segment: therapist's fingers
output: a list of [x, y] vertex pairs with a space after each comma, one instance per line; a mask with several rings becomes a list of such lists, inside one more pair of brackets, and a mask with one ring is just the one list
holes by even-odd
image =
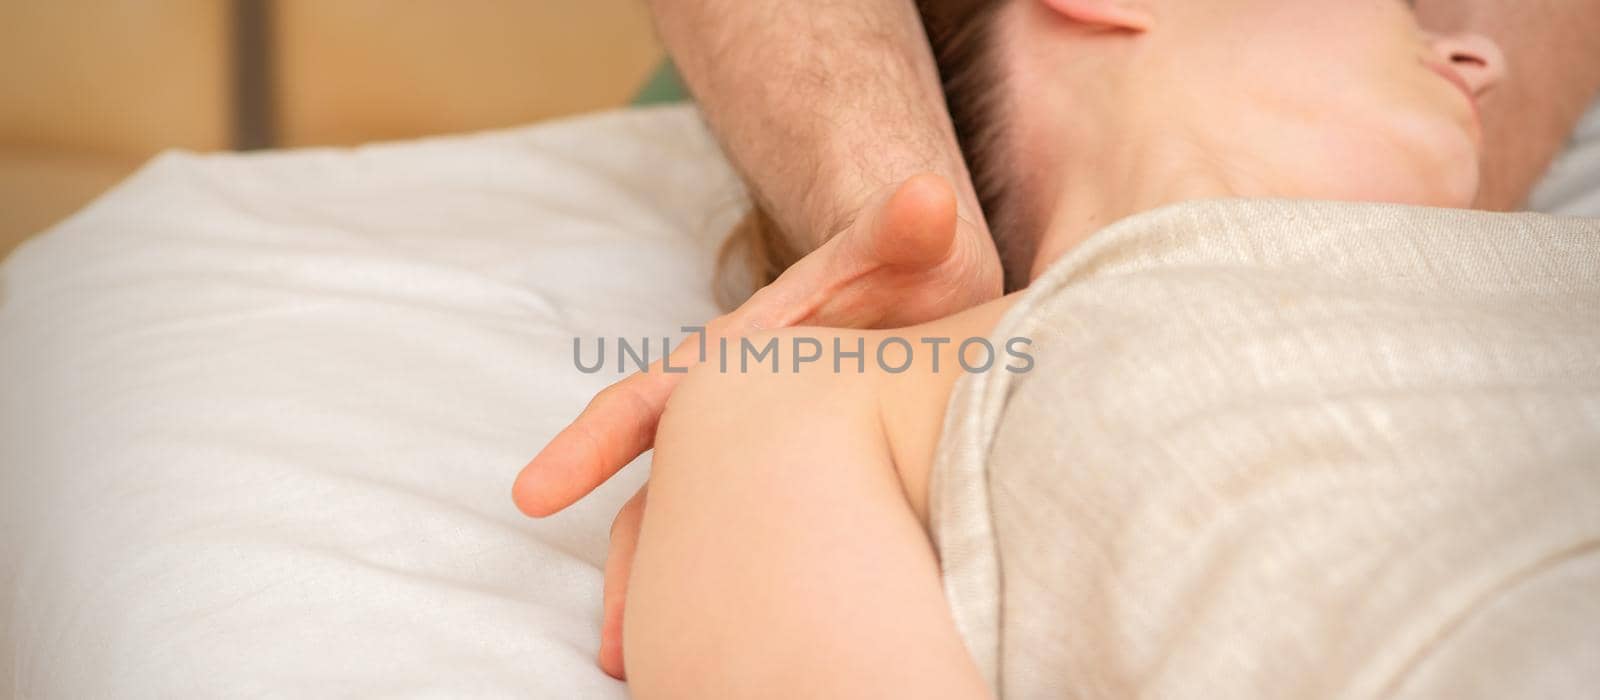
[[[926, 174], [884, 190], [856, 223], [804, 258], [734, 312], [708, 323], [703, 337], [686, 339], [672, 354], [671, 366], [682, 369], [698, 363], [701, 351], [723, 337], [736, 338], [752, 332], [805, 324], [844, 327], [863, 327], [920, 322], [955, 312], [983, 299], [967, 290], [973, 276], [952, 257], [957, 223], [955, 195], [946, 179]], [[540, 518], [556, 513], [582, 498], [652, 446], [659, 419], [682, 374], [666, 372], [660, 361], [644, 372], [633, 375], [605, 389], [521, 471], [513, 487], [513, 500], [525, 514]]]
[[603, 600], [603, 614], [598, 662], [604, 672], [620, 680], [625, 678], [623, 651], [623, 621], [628, 580], [638, 540], [647, 494], [647, 486], [641, 488], [623, 507], [614, 520], [610, 536], [610, 545], [604, 571]]
[[[645, 371], [636, 373], [602, 390], [568, 426], [558, 433], [521, 471], [513, 484], [513, 500], [522, 512], [533, 517], [548, 517], [580, 500], [652, 446], [656, 430], [670, 394], [685, 374], [666, 371], [662, 361], [658, 361]], [[673, 350], [670, 362], [673, 369], [686, 369], [700, 362], [701, 337], [690, 337]], [[704, 332], [706, 346], [712, 346], [717, 338], [733, 334], [745, 323], [739, 317], [731, 314], [708, 323]]]
[[652, 446], [656, 429], [667, 400], [681, 375], [650, 371], [635, 374], [606, 388], [593, 398], [579, 416], [551, 440], [523, 469], [513, 485], [513, 500], [522, 512], [533, 517], [549, 516], [578, 501]]

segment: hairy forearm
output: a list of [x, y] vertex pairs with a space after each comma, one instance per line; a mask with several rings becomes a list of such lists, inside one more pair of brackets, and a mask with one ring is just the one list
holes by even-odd
[[961, 216], [972, 223], [983, 221], [947, 112], [936, 68], [912, 0], [649, 0], [662, 38], [729, 158], [744, 176], [758, 200], [798, 249], [809, 251], [841, 228], [876, 190], [924, 171], [945, 175], [957, 188]]
[[1478, 204], [1489, 209], [1514, 209], [1523, 205], [1533, 186], [1537, 183], [1600, 88], [1600, 54], [1593, 48], [1600, 33], [1600, 4], [1591, 0], [1421, 0], [1418, 11], [1426, 28], [1441, 32], [1470, 31], [1488, 36], [1498, 41], [1508, 58], [1508, 78], [1485, 97], [1483, 105], [1486, 134], [1482, 192]]

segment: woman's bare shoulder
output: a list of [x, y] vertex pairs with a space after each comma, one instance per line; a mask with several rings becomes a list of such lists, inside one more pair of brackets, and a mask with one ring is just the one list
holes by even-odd
[[841, 440], [857, 445], [880, 444], [891, 460], [915, 512], [925, 519], [927, 481], [950, 394], [957, 379], [973, 370], [1002, 371], [1008, 360], [1006, 349], [986, 339], [1013, 299], [1008, 297], [930, 323], [894, 330], [860, 330], [804, 327], [783, 329], [717, 343], [707, 349], [705, 362], [695, 368], [672, 396], [662, 427], [672, 433], [688, 416], [699, 430], [758, 432], [771, 437], [812, 435], [814, 440]]
[[876, 394], [886, 437], [894, 462], [912, 506], [926, 524], [928, 480], [941, 434], [947, 405], [956, 381], [966, 374], [976, 371], [1003, 371], [1015, 363], [1004, 344], [988, 339], [1000, 318], [1013, 304], [1015, 297], [1009, 296], [955, 315], [915, 327], [886, 333], [917, 344], [918, 358], [906, 372], [880, 372]]

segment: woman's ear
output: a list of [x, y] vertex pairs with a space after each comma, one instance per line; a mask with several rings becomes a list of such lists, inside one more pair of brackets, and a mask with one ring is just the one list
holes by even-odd
[[1145, 0], [1038, 0], [1042, 5], [1073, 22], [1102, 28], [1135, 32], [1143, 32], [1151, 29], [1155, 19], [1153, 11]]

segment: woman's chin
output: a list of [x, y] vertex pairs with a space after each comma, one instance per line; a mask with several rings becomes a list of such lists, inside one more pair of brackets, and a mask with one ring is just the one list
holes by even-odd
[[1423, 204], [1447, 208], [1471, 208], [1475, 205], [1481, 182], [1480, 140], [1476, 133], [1464, 128], [1443, 131], [1434, 149], [1433, 163], [1427, 168], [1425, 181], [1431, 184], [1429, 195], [1432, 200]]
[[1475, 152], [1473, 158], [1457, 166], [1448, 177], [1441, 178], [1439, 182], [1440, 190], [1436, 195], [1436, 200], [1428, 205], [1447, 208], [1471, 209], [1476, 205], [1481, 183], [1480, 169]]

